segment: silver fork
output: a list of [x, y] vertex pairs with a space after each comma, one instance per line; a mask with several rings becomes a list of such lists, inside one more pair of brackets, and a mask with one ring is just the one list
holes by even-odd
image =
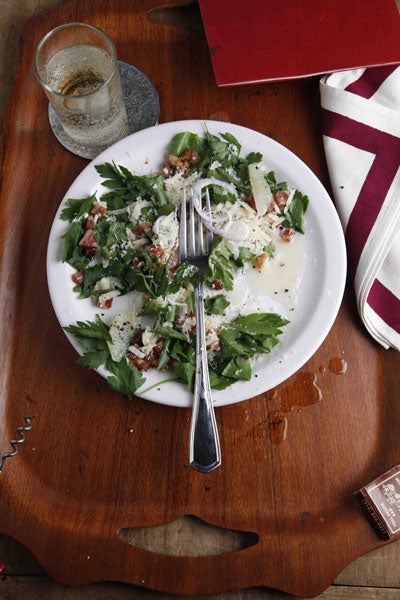
[[[189, 212], [189, 219], [187, 219], [187, 197], [184, 189], [181, 206], [180, 227], [180, 262], [188, 262], [198, 267], [198, 276], [195, 288], [196, 340], [196, 367], [192, 414], [190, 431], [189, 458], [190, 465], [195, 469], [204, 473], [209, 473], [221, 464], [219, 439], [212, 399], [208, 366], [205, 333], [204, 291], [204, 277], [208, 263], [208, 258], [212, 243], [212, 233], [208, 229], [205, 237], [203, 233], [203, 226], [200, 218], [196, 218], [193, 202], [193, 192], [190, 193]], [[206, 201], [206, 210], [210, 213], [210, 202], [207, 190]]]

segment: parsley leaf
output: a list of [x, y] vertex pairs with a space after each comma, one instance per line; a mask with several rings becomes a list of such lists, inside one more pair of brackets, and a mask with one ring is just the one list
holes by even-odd
[[110, 340], [109, 333], [109, 327], [101, 319], [97, 314], [95, 322], [89, 321], [83, 322], [79, 321], [74, 325], [63, 328], [68, 332], [73, 334], [80, 342], [83, 347], [86, 348], [85, 343], [91, 340], [102, 340], [106, 342]]
[[170, 212], [175, 209], [168, 203], [164, 189], [164, 179], [162, 175], [158, 174], [146, 176], [138, 176], [133, 174], [125, 167], [111, 163], [105, 163], [94, 167], [103, 178], [104, 176], [103, 186], [112, 191], [101, 196], [107, 203], [112, 202], [114, 209], [118, 196], [120, 199], [119, 204], [125, 204], [135, 200], [138, 194], [142, 194], [148, 198], [154, 198], [156, 206], [164, 210], [163, 214], [168, 214], [164, 211]]
[[171, 370], [173, 374], [177, 377], [177, 379], [183, 382], [188, 386], [189, 390], [193, 391], [194, 387], [195, 371], [195, 366], [193, 362], [179, 362], [172, 365]]
[[212, 134], [207, 129], [206, 136], [210, 149], [213, 160], [220, 162], [222, 166], [226, 167], [230, 164], [237, 162], [240, 150], [240, 144], [234, 137], [229, 134], [222, 135], [225, 141]]
[[224, 134], [221, 134], [221, 137], [227, 141], [230, 145], [230, 149], [234, 154], [238, 156], [240, 153], [241, 149], [241, 145], [237, 139], [230, 133], [228, 132]]
[[111, 339], [109, 331], [109, 326], [102, 321], [98, 314], [94, 322], [87, 321], [85, 322], [79, 321], [74, 325], [68, 326], [63, 329], [75, 336], [85, 351], [78, 361], [81, 364], [89, 368], [96, 369], [101, 365], [105, 365], [106, 367], [113, 375], [108, 377], [108, 381], [112, 389], [120, 392], [130, 398], [134, 393], [145, 381], [145, 379], [139, 370], [125, 358], [118, 362], [111, 360], [108, 343]]
[[205, 312], [209, 315], [213, 314], [217, 314], [221, 315], [224, 314], [225, 310], [230, 304], [225, 295], [219, 294], [213, 297], [206, 297], [204, 300], [205, 308]]
[[270, 241], [263, 249], [266, 254], [267, 254], [269, 258], [273, 258], [275, 256], [275, 252], [276, 250], [275, 245], [273, 241]]
[[270, 335], [276, 335], [282, 333], [280, 328], [286, 325], [290, 322], [276, 313], [253, 313], [248, 315], [238, 317], [230, 323], [230, 327], [234, 327], [236, 330], [255, 335], [259, 334]]
[[181, 287], [185, 284], [190, 283], [195, 284], [198, 274], [198, 268], [194, 265], [190, 263], [185, 262], [180, 264], [175, 272], [174, 277], [174, 282]]
[[87, 321], [85, 322], [79, 321], [74, 325], [64, 327], [65, 331], [74, 335], [82, 347], [85, 351], [78, 361], [82, 365], [95, 369], [105, 363], [109, 355], [109, 351], [107, 343], [111, 339], [109, 333], [109, 328], [97, 314], [94, 322]]
[[84, 279], [83, 284], [81, 288], [80, 298], [86, 298], [92, 295], [93, 289], [98, 281], [107, 275], [107, 271], [100, 263], [90, 268], [87, 268], [84, 274]]
[[273, 194], [279, 191], [286, 191], [287, 189], [287, 183], [285, 182], [278, 182], [275, 175], [274, 171], [270, 171], [266, 176], [266, 180], [270, 188], [272, 194]]
[[250, 363], [248, 359], [241, 356], [236, 356], [230, 360], [222, 371], [222, 375], [225, 377], [231, 378], [235, 380], [245, 380], [249, 381], [251, 378], [251, 367]]
[[250, 164], [259, 164], [262, 160], [262, 154], [253, 152], [246, 156], [246, 158], [240, 158], [238, 162], [237, 169], [237, 174], [239, 178], [241, 183], [236, 185], [239, 190], [247, 195], [251, 192], [249, 177], [248, 168]]
[[62, 238], [64, 241], [63, 249], [62, 262], [67, 262], [73, 266], [78, 257], [83, 257], [82, 249], [78, 245], [83, 233], [82, 225], [78, 222], [74, 222], [63, 235]]
[[231, 259], [234, 264], [239, 267], [243, 267], [255, 257], [255, 255], [249, 248], [245, 247], [241, 247], [240, 246], [238, 255], [236, 259], [232, 257]]
[[214, 368], [210, 367], [209, 371], [210, 385], [212, 389], [219, 390], [224, 390], [235, 382], [235, 379], [230, 379], [232, 378], [225, 377], [217, 372]]
[[285, 216], [286, 217], [282, 224], [286, 227], [294, 229], [299, 232], [305, 234], [305, 213], [308, 207], [309, 201], [308, 197], [297, 190], [296, 189], [293, 199]]
[[205, 283], [210, 286], [216, 280], [222, 283], [226, 290], [232, 290], [233, 286], [233, 275], [231, 259], [231, 254], [223, 238], [216, 236], [216, 242], [210, 254], [208, 267], [205, 276]]
[[113, 390], [121, 393], [128, 398], [132, 398], [137, 389], [143, 385], [146, 380], [143, 376], [140, 370], [127, 359], [123, 358], [120, 362], [116, 362], [110, 359], [106, 362], [106, 368], [114, 374], [109, 376], [107, 381]]
[[65, 204], [65, 206], [61, 212], [60, 217], [62, 220], [71, 222], [80, 218], [89, 212], [92, 206], [96, 199], [95, 193], [92, 196], [81, 199], [68, 199]]
[[205, 141], [196, 134], [188, 132], [183, 132], [175, 135], [172, 139], [170, 144], [169, 153], [175, 156], [180, 156], [184, 152], [188, 150], [195, 150], [201, 157], [205, 152]]
[[220, 334], [221, 354], [221, 358], [222, 362], [229, 361], [235, 357], [240, 356], [247, 358], [252, 356], [257, 353], [269, 353], [278, 342], [278, 337], [282, 332], [281, 328], [290, 322], [285, 319], [276, 313], [253, 313], [248, 315], [236, 318], [223, 329]]
[[172, 327], [166, 326], [159, 326], [154, 329], [155, 332], [165, 337], [166, 338], [173, 338], [185, 341], [187, 340], [186, 336], [177, 330]]

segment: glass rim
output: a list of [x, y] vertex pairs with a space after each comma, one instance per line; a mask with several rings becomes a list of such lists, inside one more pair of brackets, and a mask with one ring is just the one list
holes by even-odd
[[[80, 22], [73, 22], [57, 26], [44, 35], [39, 42], [35, 50], [33, 62], [34, 73], [40, 85], [50, 93], [65, 99], [73, 100], [91, 96], [97, 93], [106, 87], [113, 77], [118, 64], [116, 50], [113, 42], [109, 36], [101, 29], [91, 24]], [[70, 95], [54, 90], [40, 75], [37, 65], [39, 53], [42, 48], [49, 38], [59, 31], [72, 27], [80, 27], [92, 30], [104, 37], [110, 46], [112, 53], [113, 66], [110, 73], [106, 80], [96, 89], [78, 96]]]

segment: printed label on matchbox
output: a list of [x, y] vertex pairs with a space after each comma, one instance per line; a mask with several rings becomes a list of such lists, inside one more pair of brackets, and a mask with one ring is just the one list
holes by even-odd
[[355, 495], [365, 510], [380, 535], [388, 539], [400, 535], [400, 465], [395, 467], [383, 475], [379, 477], [356, 492]]

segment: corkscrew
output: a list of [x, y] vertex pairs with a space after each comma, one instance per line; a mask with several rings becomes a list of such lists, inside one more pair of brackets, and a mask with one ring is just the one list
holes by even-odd
[[12, 457], [18, 454], [18, 445], [23, 443], [26, 438], [25, 432], [29, 431], [32, 427], [32, 419], [38, 415], [34, 414], [30, 415], [27, 414], [23, 416], [26, 423], [26, 426], [21, 426], [16, 429], [19, 435], [18, 439], [13, 439], [9, 442], [13, 450], [14, 451], [2, 454], [0, 461], [0, 475], [2, 471], [5, 463], [8, 458]]

